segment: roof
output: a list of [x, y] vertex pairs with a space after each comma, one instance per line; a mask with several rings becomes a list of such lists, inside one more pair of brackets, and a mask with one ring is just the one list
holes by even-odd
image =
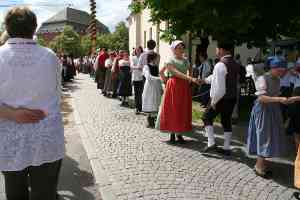
[[[57, 13], [57, 14], [53, 16], [43, 23], [40, 30], [43, 29], [41, 30], [48, 29], [45, 27], [50, 27], [54, 25], [52, 24], [59, 24], [67, 22], [72, 23], [80, 24], [86, 26], [88, 26], [90, 22], [91, 18], [89, 14], [87, 12], [83, 11], [68, 7], [66, 7], [66, 8]], [[108, 27], [103, 24], [99, 21], [97, 19], [97, 26], [100, 27], [103, 32], [109, 32], [109, 31]]]

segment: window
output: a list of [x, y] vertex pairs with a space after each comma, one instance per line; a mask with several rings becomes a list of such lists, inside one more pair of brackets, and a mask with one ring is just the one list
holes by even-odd
[[144, 48], [148, 47], [146, 46], [147, 38], [147, 33], [148, 32], [144, 31]]
[[154, 39], [152, 38], [153, 30], [152, 32], [152, 27], [150, 27], [149, 30], [149, 39]]

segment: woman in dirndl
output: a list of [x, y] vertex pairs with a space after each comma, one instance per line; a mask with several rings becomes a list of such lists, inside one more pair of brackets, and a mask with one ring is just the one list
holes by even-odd
[[132, 95], [131, 75], [131, 71], [129, 57], [128, 52], [124, 52], [123, 55], [123, 60], [122, 58], [119, 62], [119, 71], [120, 69], [119, 76], [120, 80], [118, 90], [118, 94], [122, 99], [121, 107], [122, 106], [129, 106], [128, 99], [128, 97]]
[[114, 52], [110, 52], [109, 54], [109, 58], [107, 59], [106, 59], [105, 63], [106, 73], [105, 78], [104, 87], [102, 92], [104, 96], [109, 96], [111, 91], [112, 91], [112, 67], [115, 56], [115, 53]]
[[257, 92], [255, 93], [258, 97], [253, 106], [249, 125], [247, 143], [247, 151], [249, 155], [257, 155], [257, 160], [254, 169], [256, 175], [269, 179], [272, 173], [268, 168], [266, 158], [279, 157], [282, 149], [282, 136], [284, 136], [284, 129], [283, 120], [280, 107], [280, 103], [287, 105], [288, 101], [286, 97], [280, 97], [280, 79], [286, 72], [287, 63], [282, 58], [274, 57], [270, 64], [270, 71], [261, 76], [257, 77], [255, 83]]
[[[192, 68], [188, 60], [184, 56], [184, 50], [185, 46], [183, 42], [179, 40], [177, 40], [171, 43], [171, 49], [173, 52], [173, 56], [166, 62], [165, 66], [162, 70], [167, 69], [169, 78], [166, 84], [165, 92], [163, 101], [162, 101], [160, 113], [158, 117], [157, 128], [161, 131], [170, 133], [170, 142], [173, 143], [176, 141], [175, 135], [177, 136], [178, 142], [183, 143], [185, 142], [182, 136], [185, 133], [192, 131], [192, 105], [191, 82], [198, 84], [198, 79], [192, 77]], [[160, 73], [162, 79], [166, 80], [164, 73]]]
[[155, 52], [150, 52], [147, 56], [147, 63], [148, 64], [143, 67], [143, 74], [145, 78], [145, 83], [142, 95], [142, 111], [148, 114], [147, 119], [148, 124], [147, 127], [150, 128], [154, 128], [155, 126], [155, 122], [161, 101], [161, 97], [163, 92], [161, 78], [160, 80], [159, 73], [159, 66], [154, 63], [157, 59], [158, 54], [154, 53]]

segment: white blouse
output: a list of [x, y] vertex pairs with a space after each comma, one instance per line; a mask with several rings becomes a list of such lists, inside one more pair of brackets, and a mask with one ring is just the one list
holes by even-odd
[[131, 59], [131, 63], [132, 77], [132, 81], [142, 81], [143, 79], [143, 68], [142, 68], [138, 65], [139, 61], [139, 58], [137, 56], [133, 56]]
[[[218, 62], [215, 66], [213, 72], [213, 74], [206, 78], [205, 81], [207, 84], [211, 84], [210, 94], [211, 100], [211, 105], [215, 105], [223, 98], [226, 93], [226, 76], [228, 72], [225, 64], [221, 62]], [[226, 55], [228, 56], [223, 56], [226, 57], [231, 55]]]
[[22, 107], [34, 109], [40, 109], [47, 113], [47, 117], [38, 123], [32, 124], [18, 124], [12, 121], [4, 120], [0, 120], [0, 171], [16, 171], [21, 170], [29, 166], [37, 166], [47, 162], [52, 162], [64, 157], [65, 150], [63, 124], [60, 109], [61, 83], [61, 66], [57, 57], [51, 50], [40, 46], [30, 39], [13, 38], [8, 40], [0, 49], [0, 104], [5, 104], [14, 108]]

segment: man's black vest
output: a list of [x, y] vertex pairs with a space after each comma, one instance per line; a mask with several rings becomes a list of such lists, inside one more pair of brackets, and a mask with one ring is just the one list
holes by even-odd
[[237, 98], [237, 86], [239, 81], [239, 77], [241, 66], [234, 60], [232, 56], [228, 56], [221, 58], [220, 62], [224, 63], [227, 69], [226, 82], [226, 92], [223, 98], [226, 99], [233, 99]]

